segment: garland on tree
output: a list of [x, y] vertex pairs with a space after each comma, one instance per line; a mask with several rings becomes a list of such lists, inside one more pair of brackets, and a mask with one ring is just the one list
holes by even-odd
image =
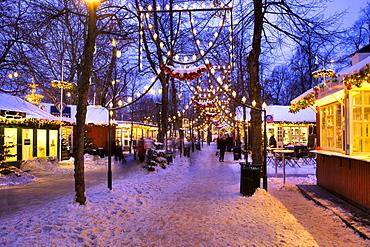
[[367, 83], [370, 78], [370, 66], [368, 65], [365, 66], [367, 67], [361, 70], [357, 73], [351, 74], [353, 75], [348, 75], [344, 76], [343, 81], [344, 84], [348, 90], [351, 90], [355, 85], [357, 88], [361, 88], [362, 87], [362, 83]]
[[165, 72], [171, 76], [182, 81], [184, 80], [191, 81], [197, 78], [202, 75], [202, 73], [209, 70], [209, 68], [213, 67], [213, 65], [209, 64], [204, 65], [200, 65], [196, 67], [190, 68], [176, 68], [172, 67], [174, 66], [161, 64], [160, 67], [163, 68], [164, 72]]
[[217, 113], [206, 112], [205, 114], [207, 118], [213, 118], [217, 116], [219, 114]]
[[196, 100], [193, 100], [193, 104], [197, 107], [201, 108], [205, 109], [203, 108], [211, 107], [215, 105], [215, 103], [212, 99], [211, 101], [200, 102]]
[[313, 106], [315, 102], [314, 101], [315, 96], [314, 92], [311, 92], [311, 93], [307, 95], [301, 100], [295, 102], [291, 104], [290, 109], [289, 107], [289, 112], [291, 113], [295, 113], [299, 112], [299, 111], [307, 108]]

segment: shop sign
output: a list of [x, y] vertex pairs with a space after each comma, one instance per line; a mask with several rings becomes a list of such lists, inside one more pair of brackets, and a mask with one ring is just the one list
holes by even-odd
[[7, 118], [8, 119], [22, 119], [26, 117], [26, 113], [22, 112], [10, 111], [4, 110], [0, 110], [0, 116], [3, 117]]
[[[55, 116], [58, 117], [60, 117], [60, 105], [58, 106], [51, 106], [50, 109], [50, 113]], [[63, 108], [62, 115], [62, 117], [69, 118], [71, 118], [71, 107], [67, 106], [61, 108]]]
[[274, 119], [274, 115], [266, 115], [266, 123], [273, 123]]

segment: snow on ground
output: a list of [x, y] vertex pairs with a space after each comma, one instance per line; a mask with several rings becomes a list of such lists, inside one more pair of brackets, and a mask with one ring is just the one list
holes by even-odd
[[[49, 211], [33, 209], [28, 213], [14, 217], [4, 218], [0, 227], [0, 246], [369, 246], [369, 241], [365, 241], [344, 224], [341, 220], [330, 212], [306, 199], [297, 191], [295, 183], [315, 184], [315, 176], [306, 176], [298, 171], [311, 170], [310, 174], [314, 174], [314, 166], [301, 169], [287, 167], [287, 182], [283, 184], [282, 179], [269, 175], [268, 192], [259, 188], [253, 196], [247, 197], [239, 195], [240, 177], [240, 168], [239, 161], [232, 161], [232, 153], [226, 153], [225, 162], [219, 162], [214, 155], [214, 146], [210, 145], [199, 152], [192, 153], [190, 159], [186, 157], [177, 157], [167, 169], [160, 169], [154, 172], [148, 172], [143, 169], [134, 173], [128, 178], [113, 181], [113, 190], [105, 189], [105, 184], [96, 186], [87, 192], [87, 203], [80, 207], [68, 196], [59, 201], [51, 202]], [[92, 169], [95, 163], [87, 160]], [[62, 172], [66, 165], [61, 170], [53, 169], [54, 172]]]

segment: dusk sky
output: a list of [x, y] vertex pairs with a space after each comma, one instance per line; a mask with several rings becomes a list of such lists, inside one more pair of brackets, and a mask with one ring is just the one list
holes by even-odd
[[368, 0], [333, 0], [332, 2], [327, 4], [328, 6], [327, 10], [324, 12], [328, 13], [328, 15], [332, 14], [336, 12], [340, 12], [345, 10], [348, 12], [345, 17], [345, 19], [343, 22], [344, 27], [347, 27], [352, 25], [358, 18], [360, 14], [360, 8], [364, 8], [367, 4]]

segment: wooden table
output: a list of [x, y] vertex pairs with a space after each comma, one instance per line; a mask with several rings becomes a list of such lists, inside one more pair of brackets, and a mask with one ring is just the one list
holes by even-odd
[[[285, 154], [290, 154], [294, 153], [294, 150], [284, 150], [276, 149], [278, 150], [273, 150], [274, 154], [281, 154], [282, 160], [283, 176], [283, 182], [285, 185], [286, 180], [285, 167]], [[275, 158], [275, 172], [277, 178], [278, 176], [277, 165], [277, 161]]]

